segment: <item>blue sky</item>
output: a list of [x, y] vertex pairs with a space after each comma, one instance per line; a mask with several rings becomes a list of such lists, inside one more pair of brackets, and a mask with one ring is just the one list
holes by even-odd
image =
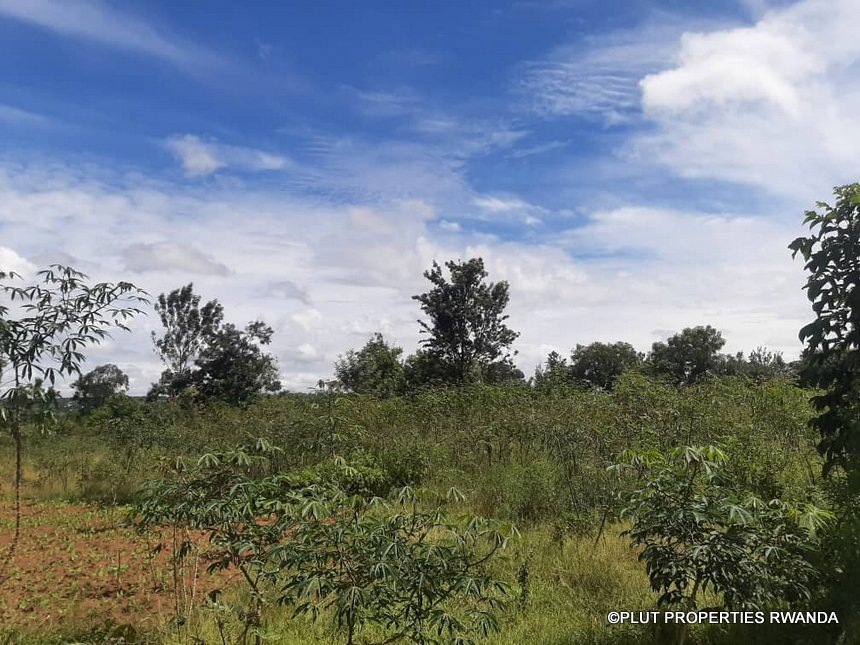
[[[27, 272], [54, 261], [71, 262], [99, 278], [131, 280], [155, 294], [193, 280], [204, 297], [218, 297], [237, 322], [260, 317], [273, 324], [285, 384], [298, 390], [329, 374], [336, 356], [378, 329], [411, 351], [418, 341], [414, 295], [423, 289], [421, 273], [432, 260], [483, 255], [493, 278], [510, 281], [512, 326], [521, 331], [518, 362], [528, 374], [547, 352], [597, 340], [628, 340], [641, 349], [683, 326], [710, 323], [723, 330], [733, 351], [764, 345], [797, 355], [796, 330], [809, 317], [800, 268], [784, 247], [798, 233], [803, 210], [828, 197], [832, 186], [857, 179], [860, 48], [850, 27], [860, 19], [860, 7], [849, 0], [686, 2], [523, 0], [508, 2], [110, 2], [106, 0], [0, 0], [0, 264]], [[152, 318], [95, 352], [94, 362], [114, 361], [129, 372], [138, 392], [159, 372], [147, 340]]]

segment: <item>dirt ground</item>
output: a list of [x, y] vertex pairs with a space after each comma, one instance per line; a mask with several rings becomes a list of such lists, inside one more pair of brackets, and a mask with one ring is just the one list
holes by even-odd
[[[172, 531], [142, 534], [127, 525], [127, 516], [123, 509], [48, 502], [24, 502], [22, 509], [22, 526], [20, 539], [12, 559], [4, 566], [14, 532], [14, 510], [11, 500], [0, 500], [0, 625], [7, 627], [46, 629], [95, 621], [113, 621], [145, 629], [159, 626], [201, 601], [208, 592], [228, 586], [236, 574], [232, 572], [212, 574], [206, 572], [205, 541], [200, 535], [192, 537], [201, 555], [191, 555], [183, 565], [175, 569], [171, 557]], [[159, 554], [152, 551], [160, 542], [166, 546]]]

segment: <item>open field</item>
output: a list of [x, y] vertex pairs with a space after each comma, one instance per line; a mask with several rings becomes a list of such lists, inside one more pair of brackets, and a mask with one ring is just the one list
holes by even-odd
[[[176, 543], [170, 522], [143, 532], [129, 526], [129, 502], [140, 503], [138, 492], [146, 481], [181, 482], [177, 503], [190, 500], [221, 474], [256, 486], [285, 477], [287, 497], [308, 484], [327, 481], [362, 495], [382, 495], [392, 504], [399, 486], [408, 485], [442, 493], [455, 485], [466, 498], [446, 505], [445, 514], [493, 517], [519, 528], [490, 566], [488, 573], [509, 585], [504, 607], [498, 612], [500, 632], [475, 638], [482, 643], [661, 643], [670, 637], [650, 626], [608, 626], [605, 615], [612, 610], [654, 610], [658, 603], [638, 554], [621, 532], [631, 525], [619, 522], [613, 500], [630, 485], [607, 471], [623, 447], [661, 448], [679, 443], [722, 445], [732, 457], [725, 467], [733, 480], [760, 494], [827, 504], [828, 491], [819, 483], [820, 462], [807, 424], [807, 392], [781, 379], [756, 383], [734, 379], [717, 379], [682, 391], [631, 374], [610, 394], [579, 392], [545, 395], [521, 388], [480, 388], [434, 392], [416, 397], [383, 400], [330, 394], [263, 400], [248, 408], [127, 403], [85, 419], [65, 418], [53, 434], [31, 433], [27, 441], [21, 540], [2, 587], [2, 632], [7, 642], [61, 642], [230, 643], [252, 638], [242, 620], [253, 597], [235, 565], [212, 576], [205, 569], [224, 547], [208, 543], [221, 529], [177, 520]], [[307, 644], [347, 642], [328, 608], [315, 623], [278, 602], [280, 583], [262, 585], [260, 621], [252, 630], [265, 642]], [[687, 643], [814, 643], [826, 627], [723, 626], [691, 628]], [[273, 445], [272, 458], [252, 468], [213, 465], [213, 454], [256, 436]], [[13, 531], [12, 499], [5, 484], [0, 523], [0, 543], [5, 552]], [[355, 643], [384, 642], [387, 630], [369, 623], [357, 636]], [[184, 559], [173, 560], [185, 532], [194, 538]], [[278, 515], [253, 516], [262, 528], [278, 522]], [[706, 592], [699, 606], [719, 606], [720, 597]], [[278, 539], [288, 542], [304, 524], [295, 524]], [[230, 478], [207, 493], [216, 501]], [[223, 498], [230, 512], [242, 512], [229, 495]], [[169, 466], [179, 457], [189, 464], [177, 472]], [[11, 473], [7, 443], [1, 463]], [[340, 519], [323, 517], [321, 528]], [[249, 547], [238, 546], [240, 562]], [[337, 459], [352, 465], [345, 471]]]

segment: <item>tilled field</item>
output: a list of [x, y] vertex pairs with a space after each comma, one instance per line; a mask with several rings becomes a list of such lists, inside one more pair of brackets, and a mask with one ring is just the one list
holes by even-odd
[[[207, 593], [230, 585], [234, 572], [208, 574], [204, 540], [199, 536], [190, 536], [196, 547], [181, 565], [175, 567], [171, 555], [174, 536], [172, 530], [143, 534], [129, 527], [124, 509], [49, 502], [26, 502], [22, 508], [22, 530], [13, 558], [4, 566], [14, 534], [14, 510], [10, 500], [2, 500], [0, 507], [0, 624], [24, 630], [42, 630], [87, 623], [108, 621], [144, 629], [155, 628], [201, 602]], [[161, 551], [154, 549], [159, 543], [165, 546]]]

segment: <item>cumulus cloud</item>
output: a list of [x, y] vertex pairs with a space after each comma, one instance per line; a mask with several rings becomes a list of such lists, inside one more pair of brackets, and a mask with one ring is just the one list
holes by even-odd
[[860, 90], [860, 42], [854, 28], [860, 18], [860, 4], [851, 0], [803, 0], [794, 5], [765, 12], [753, 26], [684, 34], [678, 55], [671, 68], [644, 77], [641, 82], [643, 110], [657, 130], [638, 138], [630, 148], [631, 156], [662, 163], [681, 176], [722, 180], [749, 185], [795, 199], [814, 200], [827, 195], [831, 186], [856, 179], [859, 168], [856, 151], [860, 145]]
[[13, 250], [4, 246], [0, 246], [0, 272], [12, 272], [22, 276], [31, 274], [36, 270], [36, 266], [25, 258], [20, 255]]
[[216, 141], [205, 141], [196, 135], [186, 134], [169, 137], [164, 144], [181, 163], [187, 177], [200, 177], [209, 175], [223, 168], [231, 167], [237, 170], [250, 171], [260, 171], [281, 170], [290, 166], [290, 161], [285, 157], [259, 150], [222, 144]]

